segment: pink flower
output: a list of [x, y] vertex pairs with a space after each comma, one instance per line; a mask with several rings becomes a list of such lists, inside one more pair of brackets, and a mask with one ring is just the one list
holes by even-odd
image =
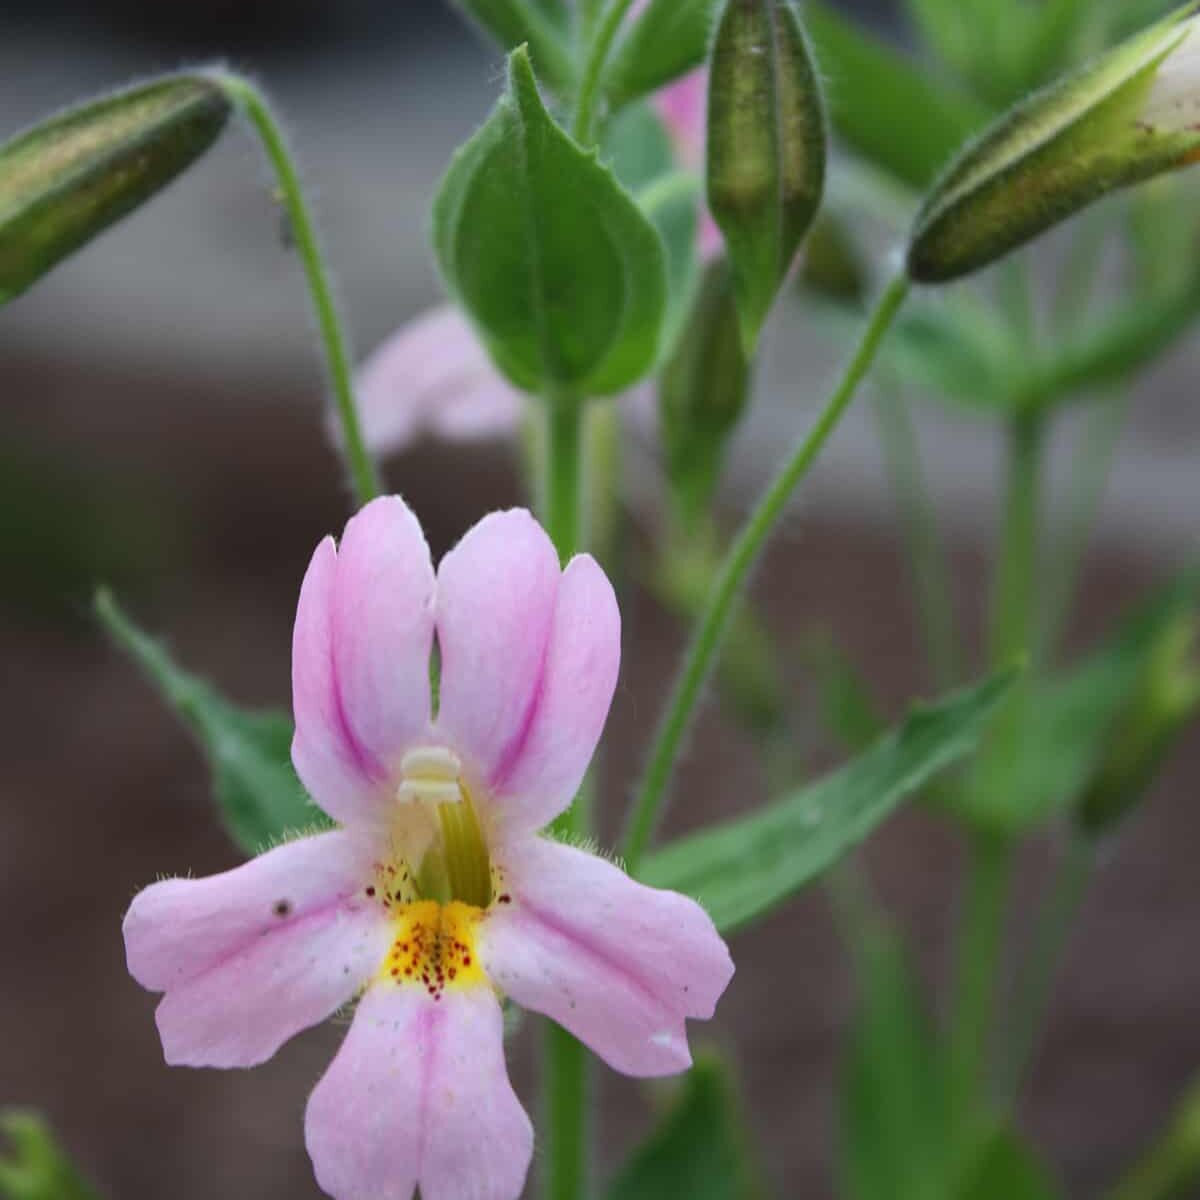
[[359, 369], [357, 383], [360, 417], [366, 442], [377, 454], [398, 451], [427, 434], [451, 440], [472, 440], [513, 433], [518, 424], [523, 398], [498, 372], [464, 314], [447, 304], [420, 315], [386, 340]]
[[[728, 951], [705, 912], [690, 899], [641, 886], [605, 859], [542, 837], [539, 831], [572, 802], [602, 731], [618, 675], [620, 624], [613, 588], [592, 558], [579, 555], [562, 571], [547, 535], [525, 511], [491, 514], [474, 527], [434, 571], [420, 526], [402, 499], [375, 500], [349, 522], [339, 548], [330, 537], [317, 548], [301, 589], [293, 642], [294, 763], [306, 788], [342, 828], [284, 844], [221, 876], [156, 883], [136, 897], [123, 924], [130, 972], [147, 989], [164, 992], [156, 1020], [169, 1064], [244, 1068], [265, 1061], [290, 1037], [357, 998], [350, 1033], [307, 1104], [306, 1140], [320, 1187], [338, 1200], [408, 1200], [418, 1186], [425, 1200], [513, 1200], [523, 1187], [532, 1152], [532, 1128], [506, 1077], [500, 995], [557, 1021], [623, 1074], [658, 1077], [689, 1067], [686, 1018], [709, 1018], [733, 973]], [[430, 655], [436, 640], [441, 666], [438, 702], [431, 698]]]

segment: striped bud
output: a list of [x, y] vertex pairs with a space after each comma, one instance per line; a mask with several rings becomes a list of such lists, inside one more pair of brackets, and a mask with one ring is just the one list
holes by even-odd
[[918, 216], [908, 252], [909, 273], [915, 281], [931, 283], [946, 282], [983, 267], [1110, 192], [1200, 160], [1200, 3], [1193, 2], [1073, 74], [1022, 102], [965, 151], [934, 188]]

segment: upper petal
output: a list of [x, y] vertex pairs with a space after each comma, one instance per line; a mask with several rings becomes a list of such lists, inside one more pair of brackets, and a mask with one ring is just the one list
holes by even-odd
[[709, 1019], [734, 972], [728, 950], [705, 911], [689, 898], [637, 884], [614, 865], [596, 856], [540, 838], [530, 838], [507, 850], [502, 866], [511, 903], [491, 910], [480, 931], [480, 955], [490, 978], [522, 1006], [547, 1015], [574, 1034], [617, 1071], [636, 1076], [657, 1076], [685, 1070], [690, 1063], [685, 1018]]
[[389, 946], [389, 925], [377, 906], [365, 903], [361, 888], [370, 871], [370, 849], [351, 834], [339, 831], [285, 844], [229, 872], [201, 880], [171, 879], [152, 885], [135, 897], [123, 925], [129, 970], [142, 986], [167, 993], [156, 1014], [166, 1058], [172, 1064], [200, 1066], [250, 1066], [267, 1059], [288, 1037], [322, 1020], [354, 996], [379, 966]]
[[318, 546], [302, 585], [293, 640], [293, 700], [296, 724], [292, 762], [318, 805], [342, 822], [372, 822], [386, 799], [394, 762], [428, 722], [430, 701], [428, 667], [433, 625], [432, 602], [434, 583], [428, 549], [417, 521], [400, 497], [384, 497], [370, 503], [347, 524], [340, 554], [329, 537]]
[[417, 519], [400, 496], [387, 496], [372, 501], [348, 522], [339, 548], [332, 628], [336, 677], [346, 721], [356, 742], [374, 759], [391, 769], [429, 725], [431, 702], [429, 667], [434, 625], [434, 574], [428, 546]]
[[590, 556], [578, 556], [567, 566], [559, 587], [540, 691], [522, 744], [503, 778], [493, 778], [492, 794], [505, 830], [532, 831], [546, 824], [571, 803], [592, 758], [606, 720], [618, 676], [620, 661], [620, 616], [614, 591], [605, 573]]
[[441, 562], [437, 580], [436, 620], [441, 659], [441, 686], [437, 729], [452, 743], [477, 783], [489, 788], [495, 779], [505, 777], [520, 753], [529, 730], [541, 688], [560, 575], [558, 557], [547, 535], [526, 510], [492, 513], [476, 524]]
[[433, 309], [401, 328], [371, 355], [358, 372], [357, 387], [364, 437], [371, 448], [381, 454], [403, 449], [426, 431], [453, 438], [478, 438], [514, 432], [519, 421], [521, 400], [517, 392], [499, 375], [467, 319], [456, 307], [447, 305]]
[[336, 1200], [409, 1200], [418, 1185], [424, 1200], [516, 1200], [523, 1188], [532, 1152], [532, 1128], [509, 1083], [504, 1061], [501, 1012], [495, 995], [487, 985], [447, 991], [437, 1003], [423, 989], [382, 983], [370, 989], [362, 1000], [343, 1046], [310, 1098], [305, 1121], [306, 1142], [320, 1187]]

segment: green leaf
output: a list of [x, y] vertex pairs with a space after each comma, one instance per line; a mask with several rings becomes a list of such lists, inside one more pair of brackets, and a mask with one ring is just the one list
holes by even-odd
[[1060, 1200], [1064, 1193], [1048, 1170], [1028, 1146], [1011, 1130], [1001, 1129], [988, 1138], [952, 1193], [952, 1200]]
[[51, 268], [153, 196], [208, 150], [222, 131], [232, 107], [219, 85], [203, 76], [179, 75], [163, 78], [77, 107], [38, 125], [0, 148], [0, 305], [24, 291]]
[[330, 822], [308, 799], [289, 761], [293, 724], [284, 713], [245, 711], [225, 701], [207, 684], [177, 667], [161, 645], [134, 626], [107, 591], [98, 593], [95, 604], [97, 616], [115, 643], [137, 663], [169, 706], [194, 733], [206, 755], [212, 773], [214, 797], [224, 825], [239, 848], [251, 855], [295, 832], [330, 827]]
[[733, 270], [741, 337], [747, 357], [752, 357], [761, 329], [822, 200], [825, 179], [826, 149], [824, 102], [807, 42], [794, 0], [727, 0], [714, 40], [709, 83], [707, 179], [709, 208], [725, 239]]
[[707, 512], [719, 478], [729, 440], [745, 410], [749, 396], [751, 371], [739, 335], [732, 273], [726, 259], [716, 259], [706, 267], [693, 309], [673, 354], [664, 365], [659, 384], [659, 422], [669, 483], [684, 526], [693, 529]]
[[[946, 1072], [931, 1023], [900, 942], [890, 931], [879, 929], [868, 932], [854, 948], [859, 965], [860, 1009], [854, 1024], [841, 1087], [840, 1170], [846, 1195], [854, 1200], [946, 1200], [954, 1160]], [[1009, 1200], [1024, 1196], [1015, 1191]]]
[[675, 345], [692, 300], [698, 276], [697, 231], [699, 220], [700, 182], [692, 173], [676, 170], [673, 146], [662, 122], [649, 103], [639, 103], [623, 109], [607, 126], [602, 142], [602, 156], [622, 184], [636, 197], [639, 207], [661, 236], [666, 256], [668, 298], [660, 347], [660, 358], [665, 358]]
[[1114, 725], [1135, 694], [1165, 633], [1200, 603], [1200, 569], [1186, 573], [1139, 608], [1107, 643], [1075, 668], [1029, 686], [1009, 742], [1014, 752], [988, 758], [988, 771], [979, 773], [970, 787], [956, 790], [955, 811], [977, 826], [1005, 834], [1022, 833], [1075, 808], [1103, 758], [1113, 735]]
[[434, 245], [447, 286], [472, 319], [499, 368], [519, 387], [530, 392], [582, 397], [617, 393], [637, 381], [655, 365], [667, 301], [665, 253], [658, 233], [609, 171], [557, 126], [541, 102], [527, 53], [519, 49], [509, 59], [509, 89], [483, 128], [457, 153], [434, 204]]
[[575, 73], [568, 33], [569, 15], [558, 0], [451, 0], [452, 4], [484, 32], [492, 37], [508, 53], [523, 45], [527, 45], [538, 75], [554, 90], [565, 94], [573, 85]]
[[728, 1070], [714, 1057], [699, 1058], [691, 1072], [685, 1077], [677, 1101], [650, 1138], [635, 1150], [606, 1193], [610, 1200], [664, 1200], [669, 1197], [685, 1197], [689, 1200], [757, 1200], [762, 1194], [747, 1148], [745, 1124]]
[[804, 16], [823, 75], [827, 78], [831, 120], [837, 134], [858, 154], [914, 189], [926, 189], [946, 164], [993, 115], [990, 109], [943, 79], [932, 69], [868, 32], [856, 22], [839, 14], [829, 3], [808, 0]]
[[1200, 132], [1193, 128], [1189, 106], [1156, 98], [1156, 82], [1163, 65], [1191, 34], [1185, 22], [1198, 11], [1195, 2], [1106, 55], [1017, 105], [962, 154], [931, 192], [917, 218], [908, 253], [908, 271], [916, 282], [942, 283], [975, 271], [1028, 241], [1108, 193], [1189, 164], [1200, 150]]
[[699, 897], [723, 932], [739, 928], [778, 906], [876, 829], [899, 805], [937, 773], [972, 752], [1000, 699], [1009, 691], [1015, 676], [1011, 671], [934, 705], [916, 708], [902, 725], [851, 763], [814, 784], [807, 785], [762, 810], [678, 840], [648, 857], [641, 874], [646, 883]]
[[650, 0], [614, 50], [606, 76], [606, 91], [610, 104], [615, 108], [655, 91], [704, 63], [712, 33], [715, 14], [721, 0]]
[[6, 1154], [0, 1146], [0, 1200], [97, 1200], [98, 1194], [85, 1180], [61, 1149], [42, 1117], [35, 1113], [16, 1109], [0, 1111], [0, 1131], [10, 1144]]

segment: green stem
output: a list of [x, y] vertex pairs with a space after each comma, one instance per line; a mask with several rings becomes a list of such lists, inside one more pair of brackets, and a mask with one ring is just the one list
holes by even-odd
[[1093, 857], [1091, 843], [1078, 836], [1073, 836], [1058, 867], [1052, 891], [1037, 921], [1035, 940], [1025, 975], [1018, 989], [1012, 1021], [1012, 1036], [1004, 1061], [1000, 1092], [1002, 1102], [1010, 1109], [1017, 1101], [1027, 1068], [1037, 1047], [1037, 1041], [1052, 995], [1061, 952], [1074, 922], [1091, 876]]
[[655, 829], [669, 779], [692, 714], [710, 672], [745, 580], [797, 485], [803, 480], [850, 404], [885, 335], [908, 293], [909, 281], [900, 275], [886, 288], [866, 326], [858, 348], [812, 431], [803, 439], [746, 522], [726, 556], [676, 682], [654, 742], [647, 767], [635, 801], [623, 851], [628, 870], [634, 875]]
[[572, 130], [573, 138], [583, 146], [590, 145], [593, 140], [596, 111], [600, 97], [600, 87], [610, 52], [633, 0], [611, 0], [595, 27], [584, 64], [577, 95]]
[[959, 1126], [958, 1147], [964, 1150], [987, 1093], [988, 1040], [992, 1024], [998, 968], [1002, 957], [1006, 909], [1012, 856], [1009, 840], [977, 831], [971, 835], [967, 891], [959, 956], [954, 1016], [949, 1037], [949, 1077], [950, 1113]]
[[380, 494], [380, 483], [374, 463], [364, 444], [354, 395], [352, 359], [310, 212], [288, 145], [264, 95], [249, 80], [220, 72], [214, 78], [243, 111], [260, 137], [277, 178], [281, 196], [306, 273], [344, 440], [344, 449], [359, 505], [364, 504]]
[[[552, 1022], [547, 1022], [543, 1047], [544, 1162], [543, 1191], [546, 1200], [578, 1200], [587, 1194], [590, 1165], [590, 1110], [589, 1063], [585, 1049], [575, 1038]], [[564, 565], [579, 549], [583, 535], [583, 466], [584, 406], [574, 397], [551, 394], [544, 399], [547, 427], [544, 455], [543, 521]], [[556, 831], [564, 835], [587, 836], [589, 804], [578, 801], [555, 824]]]
[[991, 635], [992, 660], [995, 667], [1003, 666], [1032, 649], [1039, 553], [1038, 521], [1042, 449], [1044, 441], [1044, 426], [1041, 418], [1037, 414], [1017, 417], [1012, 424], [1010, 442], [1010, 474], [997, 573]]
[[933, 505], [929, 495], [911, 416], [903, 399], [896, 391], [878, 396], [873, 408], [893, 490], [901, 506], [911, 574], [923, 639], [937, 685], [944, 689], [961, 679], [961, 651], [954, 608], [952, 580]]
[[1096, 403], [1073, 460], [1066, 519], [1054, 558], [1055, 568], [1049, 580], [1040, 647], [1043, 658], [1051, 657], [1070, 611], [1091, 531], [1103, 497], [1119, 439], [1129, 408], [1130, 394], [1122, 392], [1116, 396]]
[[583, 406], [573, 399], [550, 397], [544, 402], [547, 418], [547, 436], [545, 450], [545, 481], [543, 503], [545, 526], [564, 566], [577, 551], [582, 540], [583, 504], [582, 469], [582, 451], [584, 420]]
[[[949, 1035], [949, 1081], [951, 1110], [959, 1124], [959, 1149], [964, 1149], [978, 1118], [986, 1112], [992, 1086], [989, 1051], [1004, 945], [1006, 908], [1013, 861], [1013, 843], [1007, 836], [976, 830], [971, 833], [965, 911], [962, 925], [955, 1004]], [[1000, 668], [1027, 651], [1031, 644], [1038, 558], [1039, 491], [1044, 428], [1040, 418], [1021, 416], [1011, 426], [1009, 477], [995, 588], [990, 658]], [[1010, 741], [1020, 733], [1017, 723], [1024, 692], [1009, 701], [980, 760], [982, 771], [995, 770], [1015, 752]]]
[[590, 1071], [586, 1050], [573, 1036], [549, 1020], [546, 1024], [543, 1048], [543, 1145], [545, 1149], [542, 1193], [546, 1200], [576, 1200], [587, 1195], [590, 1160]]

